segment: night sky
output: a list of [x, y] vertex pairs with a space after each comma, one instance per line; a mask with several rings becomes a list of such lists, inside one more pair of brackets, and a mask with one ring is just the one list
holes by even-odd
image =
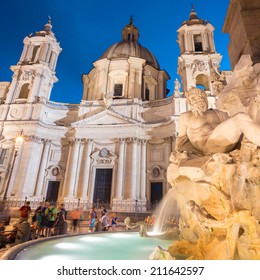
[[134, 24], [139, 30], [140, 35], [139, 42], [155, 55], [162, 69], [166, 70], [172, 79], [167, 84], [172, 94], [175, 79], [178, 78], [177, 71], [177, 59], [180, 52], [177, 42], [177, 29], [181, 26], [182, 22], [188, 19], [193, 4], [199, 18], [209, 21], [215, 28], [215, 43], [217, 52], [223, 55], [221, 70], [231, 70], [227, 50], [229, 39], [229, 35], [222, 32], [225, 17], [229, 2], [228, 0], [159, 0], [131, 0], [127, 1], [117, 0], [72, 0], [47, 0], [43, 1], [37, 0], [12, 0], [8, 1], [1, 1], [0, 16], [1, 29], [0, 42], [0, 81], [11, 81], [12, 73], [10, 66], [18, 63], [23, 47], [23, 39], [31, 33], [42, 30], [50, 15], [52, 19], [53, 31], [63, 50], [58, 59], [56, 74], [59, 81], [54, 84], [51, 96], [52, 101], [72, 103], [80, 103], [83, 90], [80, 76], [87, 73], [92, 69], [92, 65], [106, 50], [111, 45], [121, 40], [121, 31], [124, 26], [129, 23], [130, 16], [133, 16]]

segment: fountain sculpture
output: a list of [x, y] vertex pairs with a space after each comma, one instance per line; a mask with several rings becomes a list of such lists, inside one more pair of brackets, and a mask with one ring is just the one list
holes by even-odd
[[[181, 114], [179, 121], [179, 134], [176, 141], [176, 152], [171, 155], [170, 162], [167, 173], [168, 180], [172, 187], [167, 194], [166, 199], [177, 205], [179, 210], [179, 239], [168, 248], [171, 257], [182, 256], [187, 259], [260, 259], [260, 147], [260, 63], [253, 66], [249, 55], [243, 55], [236, 66], [228, 84], [220, 89], [223, 90], [217, 94], [216, 109], [208, 109], [206, 94], [201, 90], [193, 87], [186, 95], [192, 111]], [[215, 82], [219, 87], [219, 78]], [[164, 205], [162, 213], [168, 205]]]

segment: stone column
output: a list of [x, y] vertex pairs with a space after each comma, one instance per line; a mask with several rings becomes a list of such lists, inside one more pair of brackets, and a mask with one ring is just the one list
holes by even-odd
[[42, 196], [43, 187], [44, 183], [44, 179], [46, 168], [48, 158], [51, 144], [51, 141], [49, 140], [44, 140], [43, 145], [44, 146], [43, 149], [40, 166], [38, 174], [36, 186], [35, 191], [35, 196], [37, 197]]
[[[159, 71], [158, 76], [157, 96], [155, 96], [155, 99], [161, 99], [165, 98], [164, 93], [164, 84], [163, 71]], [[156, 88], [156, 85], [155, 86]]]
[[49, 45], [48, 50], [46, 56], [46, 62], [49, 63], [49, 61], [51, 54], [52, 51], [50, 46]]
[[122, 198], [123, 182], [124, 172], [124, 168], [125, 150], [125, 144], [126, 140], [124, 139], [119, 139], [120, 146], [119, 149], [118, 167], [117, 170], [117, 182], [115, 194], [115, 198], [119, 200], [123, 199]]
[[[18, 79], [18, 77], [17, 72], [15, 72], [12, 77], [12, 80], [11, 85], [10, 85], [8, 94], [7, 94], [5, 103], [7, 104], [11, 103], [14, 99], [14, 94], [17, 89]], [[3, 106], [2, 104], [1, 106]]]
[[141, 164], [140, 168], [141, 172], [141, 200], [146, 200], [146, 168], [146, 148], [147, 140], [142, 140], [141, 145]]
[[32, 136], [31, 137], [27, 137], [26, 146], [25, 144], [24, 151], [24, 155], [22, 160], [23, 164], [22, 163], [23, 168], [21, 174], [23, 174], [24, 181], [22, 186], [24, 195], [31, 197], [35, 195], [35, 187], [36, 189], [38, 175], [41, 163], [41, 160], [43, 151], [43, 147], [42, 140], [36, 137]]
[[41, 81], [41, 77], [42, 77], [41, 73], [37, 72], [36, 71], [35, 77], [33, 81], [32, 88], [31, 87], [30, 92], [28, 98], [28, 102], [31, 103], [35, 100], [35, 97], [38, 92], [38, 89]]
[[134, 98], [135, 94], [135, 87], [134, 89], [135, 81], [135, 68], [134, 70], [131, 64], [130, 66], [129, 75], [128, 88], [127, 97], [130, 98]]
[[66, 175], [64, 185], [64, 197], [68, 198], [72, 198], [74, 197], [74, 193], [76, 178], [77, 171], [78, 165], [79, 147], [80, 143], [80, 139], [75, 139], [70, 147], [70, 148], [67, 165], [66, 168]]
[[131, 180], [130, 199], [136, 200], [136, 192], [137, 172], [136, 167], [137, 169], [137, 149], [138, 139], [134, 138], [132, 140], [132, 168]]
[[90, 156], [92, 151], [93, 144], [93, 140], [91, 139], [87, 139], [85, 145], [82, 158], [83, 167], [81, 189], [81, 197], [83, 200], [87, 198], [89, 183], [90, 172], [91, 160]]
[[25, 43], [24, 46], [21, 56], [19, 62], [24, 61], [24, 60], [26, 56], [26, 52], [27, 54], [29, 44], [27, 43]]

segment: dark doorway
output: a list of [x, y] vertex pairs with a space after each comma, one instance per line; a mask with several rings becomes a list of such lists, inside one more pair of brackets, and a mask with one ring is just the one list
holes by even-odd
[[57, 200], [59, 191], [60, 183], [59, 181], [49, 181], [48, 183], [47, 194], [46, 192], [46, 197], [45, 201], [54, 202], [58, 201]]
[[151, 203], [152, 207], [156, 207], [157, 204], [161, 201], [163, 194], [163, 183], [161, 182], [151, 182]]
[[93, 202], [98, 208], [100, 205], [101, 204], [105, 204], [108, 206], [109, 206], [111, 194], [112, 176], [112, 169], [96, 169], [95, 184], [94, 189], [94, 193]]

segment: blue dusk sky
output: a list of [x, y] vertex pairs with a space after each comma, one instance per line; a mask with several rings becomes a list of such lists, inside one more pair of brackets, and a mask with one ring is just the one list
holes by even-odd
[[121, 40], [121, 31], [124, 26], [129, 23], [130, 16], [133, 16], [134, 24], [139, 30], [140, 35], [139, 42], [154, 54], [162, 69], [166, 70], [171, 79], [167, 83], [172, 94], [175, 79], [179, 78], [177, 74], [177, 60], [180, 53], [177, 38], [177, 29], [181, 26], [182, 22], [188, 19], [193, 4], [199, 18], [207, 20], [215, 27], [214, 37], [217, 52], [222, 54], [221, 70], [231, 70], [227, 49], [229, 41], [229, 35], [222, 32], [229, 0], [133, 0], [126, 1], [120, 0], [44, 0], [11, 0], [9, 1], [1, 1], [0, 16], [1, 29], [0, 42], [0, 81], [11, 81], [12, 73], [9, 66], [17, 64], [23, 49], [23, 39], [31, 33], [42, 30], [50, 15], [52, 19], [53, 31], [63, 50], [59, 56], [56, 71], [56, 75], [59, 81], [54, 84], [50, 99], [57, 102], [74, 103], [80, 103], [83, 91], [81, 75], [89, 72], [93, 67], [92, 63], [96, 61], [106, 50], [111, 45]]

